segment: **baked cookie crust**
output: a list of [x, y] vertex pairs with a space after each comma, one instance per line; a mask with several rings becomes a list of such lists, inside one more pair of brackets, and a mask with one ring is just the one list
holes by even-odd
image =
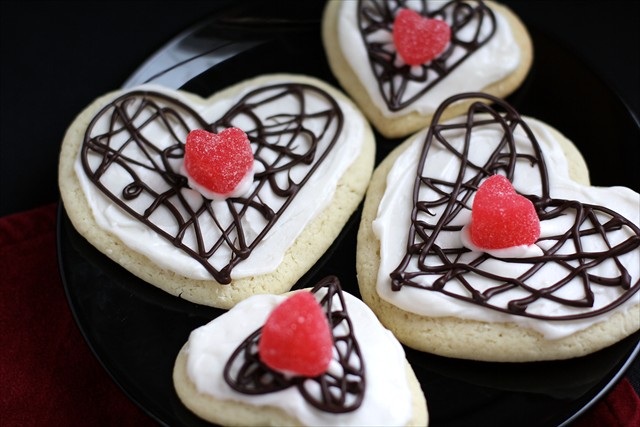
[[[338, 40], [337, 24], [341, 5], [341, 1], [328, 1], [325, 9], [322, 22], [322, 34], [325, 51], [331, 70], [346, 92], [352, 97], [375, 128], [384, 136], [388, 138], [394, 138], [406, 136], [427, 126], [432, 122], [433, 114], [423, 115], [417, 112], [411, 112], [399, 116], [391, 117], [385, 116], [374, 103], [359, 78], [355, 73], [344, 56]], [[520, 49], [520, 61], [518, 67], [510, 74], [503, 79], [483, 88], [476, 88], [476, 90], [503, 98], [509, 95], [523, 83], [531, 67], [533, 60], [533, 45], [527, 29], [517, 15], [504, 5], [494, 2], [486, 2], [489, 7], [504, 16], [509, 23], [516, 42]], [[470, 102], [459, 102], [442, 117], [445, 120], [459, 115], [468, 109]]]
[[[88, 241], [105, 255], [138, 277], [172, 295], [197, 303], [227, 309], [251, 295], [262, 293], [282, 293], [287, 291], [307, 272], [332, 244], [363, 199], [373, 169], [375, 154], [375, 142], [372, 129], [362, 116], [364, 139], [360, 153], [340, 179], [330, 204], [310, 222], [287, 251], [283, 261], [274, 272], [235, 280], [228, 284], [221, 284], [213, 280], [200, 280], [189, 278], [159, 267], [145, 256], [127, 246], [117, 237], [98, 226], [74, 170], [74, 164], [79, 154], [87, 127], [97, 112], [123, 92], [117, 91], [100, 97], [79, 114], [70, 126], [64, 138], [60, 153], [58, 183], [65, 210], [76, 230]], [[184, 94], [195, 104], [213, 104], [221, 99], [232, 99], [244, 89], [251, 86], [267, 85], [271, 82], [285, 80], [294, 83], [307, 83], [320, 88], [341, 101], [353, 105], [351, 101], [338, 90], [317, 79], [305, 76], [285, 74], [276, 74], [256, 78], [240, 83], [204, 99], [192, 94]], [[359, 110], [354, 106], [354, 111], [359, 114]]]
[[[381, 298], [377, 291], [377, 276], [380, 264], [380, 243], [373, 231], [372, 224], [377, 215], [377, 210], [386, 188], [386, 178], [396, 159], [413, 142], [411, 137], [391, 152], [375, 170], [366, 197], [358, 235], [356, 263], [359, 288], [363, 299], [372, 309], [383, 324], [392, 331], [403, 344], [418, 350], [448, 357], [495, 362], [521, 362], [564, 359], [583, 356], [612, 345], [640, 329], [640, 303], [623, 313], [616, 313], [608, 319], [561, 339], [548, 340], [539, 332], [511, 323], [486, 322], [450, 317], [428, 317], [406, 311]], [[568, 159], [570, 177], [575, 181], [586, 185], [590, 184], [587, 165], [575, 145], [558, 131], [547, 125], [546, 129], [559, 141]]]

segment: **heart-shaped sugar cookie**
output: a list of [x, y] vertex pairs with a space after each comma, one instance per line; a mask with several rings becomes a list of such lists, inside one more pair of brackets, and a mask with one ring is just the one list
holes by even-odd
[[[429, 424], [425, 398], [400, 343], [378, 320], [373, 312], [358, 297], [342, 291], [338, 277], [328, 275], [312, 288], [305, 288], [283, 295], [255, 295], [193, 331], [177, 356], [173, 372], [173, 381], [177, 395], [187, 408], [200, 417], [217, 425], [289, 425], [356, 426], [383, 425], [404, 426]], [[326, 371], [315, 376], [288, 375], [268, 366], [259, 350], [272, 316], [294, 298], [304, 293], [302, 308], [295, 302], [294, 311], [309, 306], [318, 311], [331, 337], [331, 363]], [[297, 312], [305, 319], [307, 314]]]
[[[532, 60], [532, 46], [527, 30], [512, 11], [496, 2], [470, 1], [433, 1], [409, 2], [398, 0], [360, 0], [340, 2], [328, 2], [323, 17], [323, 43], [328, 60], [334, 75], [382, 135], [391, 138], [408, 135], [428, 125], [438, 105], [448, 97], [461, 92], [482, 91], [504, 98], [521, 84], [529, 70]], [[456, 105], [446, 114], [450, 117], [462, 114], [466, 106]]]
[[[640, 328], [640, 206], [638, 193], [623, 187], [602, 188], [588, 185], [588, 180], [576, 181], [573, 166], [582, 171], [580, 154], [571, 142], [550, 126], [531, 118], [521, 116], [511, 105], [493, 96], [474, 92], [451, 97], [437, 110], [431, 126], [407, 140], [378, 166], [369, 188], [358, 238], [358, 274], [361, 294], [405, 345], [446, 356], [495, 361], [523, 361], [561, 359], [584, 355], [615, 343]], [[475, 242], [467, 237], [475, 222], [493, 222], [492, 211], [515, 208], [525, 216], [506, 222], [517, 229], [498, 232], [499, 238], [492, 236], [496, 223], [478, 234], [488, 242]], [[443, 111], [458, 102], [469, 102], [467, 115], [442, 121]], [[506, 247], [490, 250], [493, 240], [502, 240]], [[527, 230], [525, 238], [512, 240], [519, 228]], [[533, 236], [539, 219], [539, 237]], [[520, 206], [524, 200], [534, 208]], [[509, 203], [499, 199], [506, 195]]]
[[88, 107], [70, 127], [61, 150], [60, 187], [70, 218], [78, 231], [104, 253], [136, 275], [170, 293], [198, 303], [227, 308], [255, 293], [288, 291], [333, 243], [364, 195], [373, 166], [375, 146], [370, 126], [349, 99], [332, 87], [316, 79], [298, 75], [279, 74], [258, 77], [233, 86], [206, 99], [184, 92], [149, 85], [103, 96]]

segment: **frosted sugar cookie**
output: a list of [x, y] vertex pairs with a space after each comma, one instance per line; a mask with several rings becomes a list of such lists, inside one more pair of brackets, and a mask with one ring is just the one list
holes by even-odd
[[[586, 165], [572, 143], [552, 127], [533, 118], [523, 117], [504, 101], [483, 93], [460, 94], [444, 102], [430, 127], [409, 138], [392, 152], [376, 169], [366, 198], [358, 239], [357, 256], [358, 280], [363, 299], [401, 342], [420, 350], [446, 356], [491, 361], [529, 361], [571, 358], [594, 352], [629, 336], [640, 328], [640, 195], [625, 187], [590, 187]], [[471, 103], [466, 115], [443, 121], [441, 112], [460, 99]], [[523, 206], [522, 199], [529, 201], [540, 227], [536, 236], [530, 213]], [[491, 213], [507, 218], [502, 226], [495, 225], [501, 218], [488, 218]], [[490, 183], [498, 176], [502, 182]]]
[[[361, 201], [373, 169], [375, 150], [372, 130], [360, 112], [342, 93], [316, 79], [297, 75], [278, 74], [253, 78], [204, 99], [191, 94], [150, 85], [104, 95], [86, 108], [71, 125], [63, 141], [60, 157], [59, 184], [64, 207], [75, 228], [95, 247], [134, 274], [169, 293], [194, 302], [226, 309], [255, 293], [281, 293], [289, 290], [330, 246]], [[215, 180], [225, 181], [216, 187]]]
[[[243, 301], [223, 315], [193, 331], [177, 357], [173, 375], [174, 384], [181, 401], [193, 412], [202, 418], [221, 425], [392, 425], [427, 425], [428, 416], [425, 398], [400, 344], [390, 332], [382, 326], [371, 311], [362, 301], [341, 290], [338, 279], [331, 276], [322, 280], [312, 289], [306, 289], [283, 295], [257, 295]], [[325, 347], [324, 334], [329, 334], [330, 348]], [[323, 356], [328, 351], [328, 359]]]
[[[480, 91], [504, 98], [519, 87], [529, 71], [533, 56], [532, 42], [526, 28], [515, 14], [508, 8], [495, 2], [471, 1], [437, 1], [360, 0], [356, 1], [329, 1], [324, 12], [322, 33], [325, 52], [334, 75], [381, 134], [387, 137], [399, 137], [408, 135], [428, 125], [436, 109], [446, 98], [461, 92]], [[461, 102], [446, 113], [445, 118], [453, 117], [464, 112], [469, 105]]]

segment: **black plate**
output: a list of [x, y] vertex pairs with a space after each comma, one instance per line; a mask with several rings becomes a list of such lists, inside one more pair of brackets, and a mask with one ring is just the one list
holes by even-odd
[[[173, 389], [171, 374], [175, 357], [193, 329], [220, 315], [223, 311], [190, 303], [173, 297], [138, 279], [94, 249], [74, 230], [62, 207], [58, 215], [58, 249], [61, 274], [71, 309], [87, 342], [106, 370], [129, 397], [161, 424], [176, 426], [203, 426], [208, 424], [191, 414], [179, 401]], [[552, 426], [568, 424], [612, 387], [640, 351], [640, 332], [612, 346], [582, 359], [552, 362], [513, 364], [485, 363], [444, 358], [407, 349], [407, 354], [427, 397], [432, 425]], [[155, 56], [145, 64], [145, 72], [135, 73], [129, 83], [151, 75], [151, 81], [173, 84], [205, 96], [247, 77], [270, 72], [291, 72], [313, 75], [338, 86], [326, 63], [319, 35], [320, 3], [293, 2], [302, 6], [281, 11], [277, 18], [253, 5], [252, 16], [260, 19], [248, 19], [242, 7], [230, 9], [197, 27], [186, 39], [183, 33], [174, 44], [161, 49], [160, 54], [178, 46], [196, 58], [169, 69]], [[521, 113], [538, 118], [558, 128], [578, 146], [590, 166], [593, 185], [625, 185], [639, 191], [634, 175], [637, 159], [624, 154], [640, 140], [640, 125], [616, 95], [582, 63], [544, 35], [531, 28], [535, 49], [534, 67], [524, 85], [508, 99]], [[355, 240], [360, 212], [353, 217], [334, 246], [296, 287], [308, 286], [328, 274], [337, 274], [346, 290], [359, 296], [355, 274]], [[378, 136], [378, 162], [399, 142]], [[200, 72], [203, 57], [221, 52], [229, 58]]]

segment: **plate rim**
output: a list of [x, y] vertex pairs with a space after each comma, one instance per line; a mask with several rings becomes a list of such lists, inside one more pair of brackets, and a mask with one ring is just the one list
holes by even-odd
[[[94, 356], [112, 380], [125, 395], [130, 400], [152, 419], [162, 425], [170, 425], [154, 411], [141, 401], [140, 397], [136, 395], [126, 387], [99, 353], [92, 338], [78, 317], [77, 309], [71, 296], [62, 252], [63, 240], [67, 234], [63, 230], [70, 225], [62, 200], [59, 198], [56, 215], [56, 241], [57, 261], [66, 299], [75, 322]], [[635, 345], [612, 377], [607, 380], [603, 387], [583, 404], [580, 409], [559, 425], [567, 426], [574, 422], [590, 409], [615, 387], [622, 379], [629, 368], [640, 355], [640, 336], [638, 331], [631, 336], [638, 335]], [[164, 49], [172, 42], [186, 36], [211, 20], [211, 16], [198, 22], [186, 29], [163, 45], [150, 55], [127, 78], [128, 82], [134, 74], [160, 51]], [[636, 128], [640, 129], [640, 119], [615, 89], [598, 75], [594, 73], [600, 79], [602, 84], [629, 115]], [[569, 52], [568, 48], [562, 48]]]

